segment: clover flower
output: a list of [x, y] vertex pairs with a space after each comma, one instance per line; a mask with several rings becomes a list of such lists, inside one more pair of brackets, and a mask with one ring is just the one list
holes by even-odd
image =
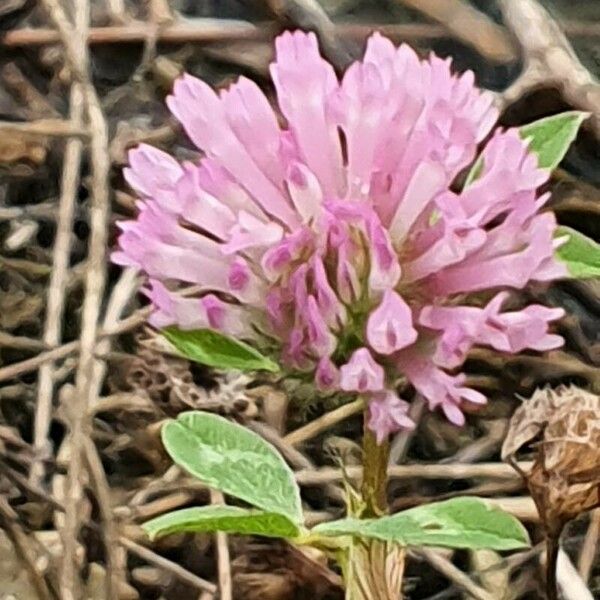
[[[464, 424], [463, 403], [485, 403], [484, 395], [464, 385], [465, 375], [453, 373], [475, 344], [507, 352], [554, 349], [563, 343], [562, 338], [549, 332], [549, 323], [563, 316], [561, 310], [532, 305], [518, 312], [503, 311], [508, 288], [522, 288], [530, 281], [547, 281], [567, 275], [565, 268], [553, 260], [555, 217], [538, 211], [549, 196], [536, 193], [550, 173], [540, 169], [516, 130], [495, 131], [482, 151], [478, 176], [459, 192], [454, 180], [477, 157], [478, 148], [498, 119], [490, 93], [476, 89], [472, 72], [453, 75], [449, 62], [433, 55], [422, 61], [408, 45], [397, 47], [377, 33], [369, 39], [363, 60], [350, 66], [339, 82], [332, 67], [321, 56], [313, 33], [289, 32], [278, 37], [271, 72], [281, 115], [275, 112], [258, 86], [244, 77], [218, 94], [201, 80], [185, 74], [176, 83], [167, 103], [203, 156], [198, 162], [181, 164], [164, 152], [143, 144], [131, 152], [125, 177], [140, 197], [138, 218], [119, 224], [122, 231], [113, 261], [142, 269], [149, 277], [148, 295], [155, 309], [150, 321], [157, 327], [213, 328], [246, 341], [277, 340], [282, 364], [290, 370], [313, 373], [317, 387], [361, 394], [370, 404], [369, 425], [381, 443], [394, 430], [411, 426], [406, 403], [396, 395], [397, 382], [405, 377], [433, 408], [439, 407], [454, 424]], [[176, 288], [182, 282], [199, 286], [197, 297], [181, 297]]]

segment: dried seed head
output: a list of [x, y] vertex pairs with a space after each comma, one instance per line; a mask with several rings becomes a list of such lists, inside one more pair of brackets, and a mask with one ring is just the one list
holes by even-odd
[[600, 397], [575, 386], [561, 386], [555, 390], [549, 389], [539, 390], [516, 411], [511, 421], [508, 433], [502, 449], [502, 458], [513, 463], [517, 451], [530, 443], [535, 453], [533, 464], [529, 472], [523, 473], [546, 529], [550, 532], [558, 533], [566, 522], [583, 512], [600, 506]]

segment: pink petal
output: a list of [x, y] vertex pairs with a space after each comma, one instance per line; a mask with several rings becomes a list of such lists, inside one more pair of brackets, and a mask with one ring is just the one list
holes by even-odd
[[175, 215], [162, 209], [158, 204], [152, 201], [138, 203], [139, 211], [137, 220], [120, 222], [118, 226], [124, 234], [134, 234], [141, 239], [146, 238], [151, 241], [153, 240], [170, 245], [183, 247], [203, 254], [211, 258], [222, 259], [221, 246], [215, 241], [182, 226]]
[[[473, 254], [464, 261], [435, 274], [431, 281], [431, 290], [438, 294], [447, 295], [459, 292], [472, 292], [502, 286], [507, 286], [520, 289], [533, 279], [540, 266], [553, 256], [553, 236], [555, 229], [555, 219], [552, 214], [546, 213], [533, 218], [529, 226], [519, 228], [505, 227], [501, 225], [496, 229], [505, 229], [503, 239], [498, 238], [496, 247], [489, 239], [494, 236], [495, 231], [490, 232], [486, 243], [479, 252]], [[512, 252], [497, 256], [493, 256], [494, 251], [506, 250], [502, 246], [511, 247]]]
[[368, 349], [364, 348], [360, 348], [352, 354], [349, 361], [340, 368], [340, 385], [343, 390], [363, 393], [369, 391], [374, 392], [382, 390], [384, 385], [384, 372], [382, 367], [376, 363]]
[[231, 263], [228, 274], [228, 284], [234, 296], [237, 293], [244, 292], [248, 290], [252, 284], [252, 282], [255, 277], [247, 262], [242, 257], [238, 257]]
[[141, 211], [137, 221], [120, 223], [123, 232], [119, 238], [120, 252], [113, 255], [113, 259], [121, 264], [141, 268], [151, 277], [158, 280], [172, 279], [197, 284], [204, 290], [228, 292], [244, 302], [257, 303], [264, 293], [262, 282], [251, 272], [247, 273], [248, 279], [245, 285], [237, 290], [231, 288], [229, 279], [230, 270], [236, 259], [224, 256], [218, 243], [192, 231], [181, 227], [174, 216], [161, 210], [150, 201], [141, 206]]
[[175, 190], [179, 205], [178, 214], [188, 222], [222, 240], [227, 239], [229, 230], [236, 224], [236, 213], [219, 199], [202, 189], [200, 182], [200, 171], [195, 165], [187, 164], [184, 173], [177, 183]]
[[377, 444], [381, 444], [388, 438], [390, 434], [402, 429], [414, 429], [415, 424], [408, 415], [409, 404], [398, 397], [396, 393], [387, 390], [372, 394], [369, 401], [369, 417], [368, 426], [376, 435]]
[[141, 268], [151, 277], [158, 279], [176, 279], [191, 283], [204, 284], [210, 288], [226, 290], [228, 265], [226, 259], [218, 260], [199, 253], [189, 248], [174, 246], [156, 239], [151, 239], [141, 236], [137, 231], [126, 231], [119, 238], [120, 247], [129, 260], [127, 264]]
[[306, 313], [305, 317], [307, 326], [308, 340], [310, 347], [318, 357], [329, 356], [333, 353], [336, 347], [336, 339], [329, 329], [319, 310], [316, 300], [314, 296], [309, 296], [307, 302], [305, 309]]
[[232, 254], [254, 248], [269, 248], [281, 240], [285, 231], [278, 223], [272, 222], [264, 222], [247, 212], [241, 211], [238, 216], [237, 222], [228, 233], [228, 241], [221, 246], [223, 254]]
[[259, 168], [273, 183], [281, 189], [285, 173], [285, 167], [279, 156], [279, 150], [281, 142], [281, 133], [276, 116], [268, 100], [256, 83], [244, 77], [240, 77], [237, 82], [221, 93], [222, 106], [227, 120], [233, 132]]
[[436, 365], [451, 369], [460, 365], [463, 363], [469, 351], [476, 342], [476, 337], [480, 324], [480, 320], [472, 321], [465, 319], [460, 321], [458, 320], [448, 322], [445, 326], [442, 334], [437, 341], [437, 347], [433, 359]]
[[[348, 159], [349, 198], [358, 199], [369, 195], [373, 173], [380, 170], [389, 171], [396, 167], [396, 161], [390, 162], [386, 155], [404, 146], [405, 138], [411, 130], [423, 103], [412, 97], [413, 88], [406, 86], [403, 78], [409, 62], [418, 69], [418, 58], [406, 47], [398, 52], [391, 42], [375, 33], [368, 41], [364, 60], [353, 64], [345, 73], [335, 104], [335, 111], [345, 135]], [[403, 56], [407, 52], [412, 53], [410, 57]]]
[[497, 132], [482, 151], [483, 168], [480, 177], [460, 194], [460, 204], [466, 215], [474, 220], [476, 225], [485, 225], [503, 212], [521, 207], [525, 201], [534, 201], [536, 189], [547, 181], [550, 172], [538, 169], [537, 163], [527, 149], [527, 143], [522, 140], [517, 129]]
[[304, 224], [311, 222], [320, 215], [323, 198], [323, 193], [320, 185], [314, 174], [305, 166], [298, 162], [293, 162], [289, 168], [287, 176], [287, 187], [293, 203]]
[[535, 271], [532, 277], [533, 281], [539, 281], [544, 282], [568, 278], [571, 276], [565, 263], [559, 261], [553, 256], [544, 260]]
[[146, 144], [141, 144], [128, 153], [129, 166], [123, 170], [124, 177], [132, 188], [143, 197], [158, 199], [163, 195], [172, 191], [176, 183], [183, 173], [181, 165], [167, 153]]
[[277, 91], [279, 105], [288, 122], [306, 166], [317, 176], [325, 195], [334, 195], [340, 193], [343, 187], [343, 178], [341, 147], [336, 125], [330, 116], [328, 107], [338, 86], [337, 78], [331, 65], [321, 58], [315, 33], [296, 32], [285, 32], [276, 39], [276, 60], [271, 66], [271, 75]]
[[265, 301], [265, 308], [268, 319], [271, 325], [277, 330], [283, 329], [286, 323], [285, 304], [283, 297], [283, 292], [279, 287], [268, 290]]
[[384, 293], [381, 303], [370, 315], [367, 324], [367, 338], [371, 347], [378, 353], [387, 355], [395, 352], [415, 342], [418, 335], [412, 324], [412, 311], [401, 296], [393, 290], [388, 290]]
[[200, 301], [207, 317], [209, 327], [220, 331], [225, 334], [238, 339], [251, 339], [257, 337], [253, 325], [258, 327], [259, 323], [255, 320], [252, 322], [251, 316], [246, 307], [240, 306], [225, 302], [213, 294], [209, 294], [201, 298]]
[[433, 410], [440, 406], [451, 422], [459, 425], [465, 422], [460, 409], [461, 404], [465, 400], [472, 403], [481, 404], [486, 402], [485, 396], [474, 390], [462, 386], [464, 375], [451, 376], [441, 370], [428, 358], [410, 349], [399, 355], [399, 366], [415, 388], [428, 401], [429, 407]]
[[400, 278], [401, 270], [397, 254], [394, 248], [387, 232], [381, 225], [377, 217], [374, 215], [367, 223], [370, 248], [370, 259], [369, 286], [370, 290], [375, 291], [383, 290], [394, 287], [398, 282]]
[[155, 310], [149, 320], [152, 325], [159, 328], [175, 325], [184, 330], [211, 328], [217, 329], [226, 334], [241, 339], [249, 339], [255, 336], [248, 320], [248, 313], [241, 307], [226, 303], [213, 295], [208, 295], [201, 298], [187, 298], [169, 290], [159, 281], [151, 280], [150, 287], [144, 291], [153, 304]]
[[316, 298], [319, 309], [328, 325], [333, 328], [338, 328], [344, 325], [346, 321], [346, 309], [340, 301], [332, 287], [327, 276], [323, 262], [322, 257], [315, 257], [313, 264], [313, 269], [314, 283]]
[[360, 278], [353, 262], [356, 254], [354, 243], [350, 240], [345, 241], [347, 242], [342, 243], [338, 249], [338, 255], [336, 275], [336, 280], [338, 293], [343, 302], [350, 304], [360, 298], [361, 288]]
[[391, 221], [390, 228], [390, 234], [395, 243], [403, 240], [417, 219], [426, 209], [432, 201], [444, 188], [447, 183], [446, 177], [440, 166], [431, 162], [422, 162], [415, 171], [399, 205]]
[[290, 274], [287, 290], [290, 295], [289, 301], [294, 305], [296, 317], [302, 318], [308, 302], [308, 278], [309, 268], [307, 264], [303, 264]]
[[429, 328], [442, 331], [434, 358], [436, 364], [449, 368], [460, 365], [473, 345], [486, 345], [500, 351], [515, 353], [528, 349], [543, 351], [557, 348], [564, 344], [563, 337], [548, 333], [549, 323], [562, 317], [565, 313], [561, 308], [553, 309], [538, 305], [531, 305], [520, 311], [500, 313], [500, 307], [507, 297], [507, 293], [500, 293], [483, 309], [475, 307], [461, 306], [430, 306], [423, 308], [419, 316], [419, 323]]
[[452, 402], [448, 401], [444, 401], [441, 405], [442, 410], [447, 419], [453, 424], [459, 426], [463, 426], [466, 421], [464, 415], [458, 406]]
[[417, 281], [444, 269], [449, 266], [463, 261], [467, 256], [483, 246], [487, 237], [485, 231], [478, 229], [454, 229], [444, 224], [442, 236], [433, 243], [419, 256], [406, 264], [406, 281]]
[[335, 390], [338, 387], [340, 378], [339, 370], [337, 368], [328, 356], [323, 356], [319, 361], [315, 373], [315, 382], [318, 388], [323, 391]]
[[427, 92], [427, 111], [421, 118], [428, 123], [430, 134], [434, 135], [435, 142], [431, 155], [439, 159], [445, 167], [446, 172], [454, 176], [474, 158], [477, 143], [485, 137], [497, 119], [498, 112], [493, 103], [493, 95], [488, 92], [482, 92], [475, 87], [473, 73], [467, 72], [458, 77], [452, 74], [450, 61], [439, 58], [432, 54], [425, 63], [426, 73], [423, 85]]
[[248, 212], [261, 219], [266, 219], [267, 215], [255, 201], [251, 197], [247, 191], [238, 183], [226, 169], [213, 159], [204, 157], [196, 167], [197, 171], [198, 184], [207, 193], [216, 198], [232, 211], [236, 216], [240, 211]]
[[541, 305], [531, 305], [520, 311], [503, 313], [490, 320], [490, 326], [501, 330], [503, 334], [502, 338], [496, 337], [490, 339], [490, 343], [495, 349], [513, 353], [520, 352], [525, 349], [530, 349], [541, 351], [556, 349], [564, 344], [564, 339], [560, 336], [548, 333], [549, 323], [563, 317], [565, 313], [561, 308], [552, 309]]
[[172, 112], [179, 120], [194, 143], [210, 157], [218, 161], [252, 196], [257, 205], [286, 225], [295, 226], [298, 221], [294, 211], [283, 193], [267, 176], [256, 163], [248, 149], [237, 138], [228, 121], [222, 102], [213, 90], [204, 82], [189, 75], [185, 75], [176, 81], [172, 95], [168, 97], [167, 103]]
[[312, 249], [314, 235], [308, 228], [300, 228], [293, 233], [285, 237], [266, 251], [262, 258], [261, 265], [267, 277], [273, 282], [289, 269], [294, 262], [299, 260], [302, 254]]
[[299, 328], [293, 328], [289, 333], [286, 343], [283, 348], [282, 355], [284, 363], [292, 367], [303, 369], [307, 368], [311, 364], [306, 355], [306, 340], [305, 331]]
[[[205, 327], [207, 323], [206, 316], [200, 309], [199, 303], [197, 299], [181, 299], [167, 289], [160, 281], [154, 280], [149, 280], [149, 287], [143, 291], [153, 304], [155, 310], [148, 321], [157, 328], [161, 328], [178, 323], [184, 329], [191, 329]], [[181, 304], [178, 300], [184, 300]]]
[[449, 369], [461, 365], [469, 351], [476, 343], [484, 343], [482, 333], [486, 326], [486, 322], [498, 314], [502, 303], [507, 297], [507, 293], [500, 293], [484, 309], [470, 306], [427, 306], [423, 308], [419, 316], [419, 323], [428, 328], [442, 332], [437, 342], [437, 347], [434, 357], [435, 364]]

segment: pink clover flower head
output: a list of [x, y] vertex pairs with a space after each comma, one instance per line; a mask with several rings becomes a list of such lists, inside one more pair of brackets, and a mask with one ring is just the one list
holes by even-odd
[[[219, 94], [201, 80], [186, 74], [177, 81], [167, 103], [203, 156], [198, 162], [181, 164], [161, 151], [144, 144], [131, 151], [125, 177], [140, 197], [138, 218], [120, 224], [119, 250], [112, 255], [115, 262], [144, 270], [151, 280], [148, 295], [155, 309], [151, 322], [158, 327], [174, 325], [184, 328], [212, 327], [250, 342], [264, 336], [279, 341], [281, 363], [290, 370], [310, 372], [319, 388], [363, 394], [370, 403], [370, 425], [380, 441], [397, 428], [410, 426], [404, 402], [392, 392], [396, 379], [404, 376], [435, 410], [438, 406], [453, 424], [464, 423], [463, 404], [483, 404], [483, 394], [464, 386], [464, 376], [445, 372], [460, 367], [472, 346], [483, 345], [505, 352], [553, 349], [564, 340], [550, 331], [550, 324], [562, 316], [562, 310], [533, 305], [518, 311], [503, 311], [508, 289], [566, 276], [566, 269], [553, 259], [555, 222], [553, 214], [537, 212], [547, 199], [537, 189], [549, 178], [516, 130], [497, 130], [484, 147], [479, 177], [459, 193], [453, 184], [459, 173], [475, 161], [480, 144], [489, 136], [498, 116], [490, 93], [476, 89], [473, 73], [454, 74], [449, 61], [432, 55], [424, 61], [407, 45], [397, 47], [377, 33], [369, 39], [363, 59], [349, 67], [340, 82], [330, 64], [321, 57], [314, 33], [286, 32], [276, 40], [276, 56], [271, 68], [281, 119], [257, 85], [244, 77]], [[198, 295], [184, 298], [176, 291], [183, 284], [197, 285]], [[483, 308], [480, 293], [497, 293]]]

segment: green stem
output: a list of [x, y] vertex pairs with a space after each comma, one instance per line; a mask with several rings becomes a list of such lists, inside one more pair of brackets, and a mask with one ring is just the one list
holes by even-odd
[[[401, 597], [405, 552], [400, 546], [376, 540], [354, 539], [350, 548], [346, 568], [344, 573], [346, 586], [346, 600], [399, 600]], [[360, 517], [367, 518], [376, 518], [385, 514], [388, 510], [387, 495], [387, 470], [389, 455], [389, 442], [378, 446], [375, 436], [366, 425], [367, 414], [365, 411], [365, 422], [363, 442], [363, 481], [361, 490], [364, 509]]]
[[370, 518], [377, 517], [387, 513], [388, 508], [387, 497], [387, 486], [388, 480], [387, 473], [390, 445], [388, 440], [378, 446], [374, 433], [367, 427], [365, 417], [365, 424], [363, 436], [363, 481], [361, 491], [365, 505], [363, 517]]

